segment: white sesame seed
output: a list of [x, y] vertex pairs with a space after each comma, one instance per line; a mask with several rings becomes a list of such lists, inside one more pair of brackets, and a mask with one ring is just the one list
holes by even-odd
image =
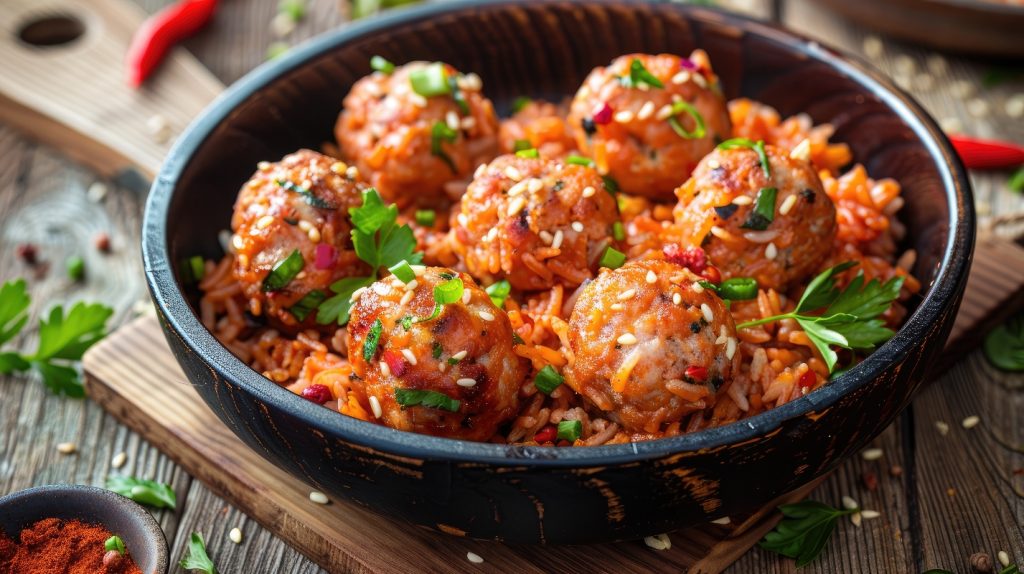
[[517, 215], [525, 208], [526, 204], [526, 200], [522, 196], [518, 196], [513, 198], [509, 205], [507, 210], [507, 214], [509, 217], [513, 217]]
[[240, 250], [244, 248], [244, 241], [240, 235], [234, 234], [231, 238], [231, 243], [232, 247], [236, 250]]
[[520, 181], [523, 177], [520, 171], [515, 167], [510, 165], [505, 168], [504, 171], [505, 176], [514, 181]]
[[900, 72], [906, 74], [913, 73], [916, 69], [916, 63], [913, 58], [905, 54], [900, 54], [895, 58], [894, 65], [895, 69]]
[[592, 186], [588, 186], [583, 189], [582, 193], [582, 197], [587, 198], [591, 197], [596, 194], [596, 189]]
[[689, 81], [691, 75], [689, 71], [683, 70], [673, 76], [670, 81], [674, 84], [679, 85], [683, 84]]
[[844, 495], [842, 498], [842, 503], [844, 508], [849, 510], [853, 510], [859, 508], [859, 504], [850, 496]]
[[104, 199], [108, 192], [108, 187], [103, 183], [98, 181], [91, 184], [86, 193], [87, 199], [94, 203], [98, 203]]
[[546, 230], [542, 230], [537, 234], [546, 245], [551, 245], [553, 238], [552, 234]]
[[63, 442], [56, 445], [56, 449], [62, 454], [70, 454], [74, 453], [77, 449], [76, 444], [72, 442]]
[[681, 294], [677, 292], [673, 294], [673, 302], [675, 305], [679, 305], [681, 303], [682, 299]]
[[242, 541], [243, 537], [242, 532], [239, 528], [235, 527], [229, 531], [229, 539], [234, 543], [239, 545]]
[[943, 421], [936, 421], [934, 424], [939, 433], [943, 436], [947, 435], [950, 429], [949, 425]]
[[384, 361], [379, 361], [379, 368], [381, 372], [384, 377], [390, 377], [391, 373], [389, 365]]
[[661, 551], [668, 550], [671, 548], [671, 542], [667, 534], [661, 534], [657, 535], [644, 537], [644, 541], [647, 546], [653, 549]]
[[484, 559], [478, 555], [472, 552], [467, 552], [466, 556], [468, 561], [477, 564], [483, 563]]
[[381, 296], [386, 296], [391, 293], [392, 289], [391, 284], [384, 282], [374, 282], [370, 287], [372, 291]]
[[147, 126], [153, 139], [157, 143], [164, 143], [171, 137], [171, 127], [166, 118], [158, 114], [149, 118], [147, 122]]
[[270, 162], [266, 161], [261, 161], [257, 163], [257, 167], [259, 171], [266, 171], [270, 169], [272, 164]]
[[790, 158], [801, 161], [805, 161], [809, 160], [811, 151], [811, 144], [810, 140], [805, 138], [790, 151]]
[[513, 197], [519, 195], [528, 189], [528, 181], [532, 180], [523, 180], [512, 185], [509, 189], [507, 193], [508, 197]]
[[694, 282], [692, 285], [693, 290], [697, 293], [703, 293], [704, 289], [702, 285], [701, 286], [699, 282]]
[[691, 74], [691, 79], [695, 84], [701, 88], [707, 88], [707, 82], [703, 75], [699, 73]]
[[404, 285], [405, 290], [411, 292], [415, 290], [418, 285], [418, 281], [417, 279], [413, 279]]
[[620, 301], [625, 301], [630, 299], [635, 296], [637, 290], [633, 289], [629, 289], [622, 292], [616, 297]]
[[727, 516], [711, 521], [712, 523], [722, 525], [727, 525], [731, 524], [731, 518]]
[[646, 273], [645, 279], [648, 284], [653, 284], [657, 282], [657, 276], [653, 270], [648, 270], [647, 275]]
[[655, 116], [656, 120], [662, 121], [667, 119], [673, 115], [673, 109], [671, 105], [667, 104], [658, 110]]
[[579, 233], [584, 231], [584, 226], [581, 222], [577, 221], [575, 221], [571, 223], [571, 227], [575, 232]]
[[492, 321], [496, 318], [495, 317], [492, 313], [485, 311], [480, 311], [478, 314], [479, 317], [485, 321]]
[[637, 119], [641, 120], [645, 120], [651, 117], [655, 110], [655, 105], [653, 101], [648, 100], [640, 109], [637, 114]]
[[796, 194], [792, 194], [785, 199], [780, 206], [779, 211], [780, 215], [787, 215], [795, 205], [797, 201], [798, 196]]
[[417, 360], [415, 354], [409, 349], [401, 349], [401, 353], [405, 358], [411, 365], [417, 365]]
[[300, 220], [297, 225], [301, 231], [307, 232], [314, 227], [308, 220]]
[[471, 292], [469, 289], [465, 289], [463, 293], [462, 298], [462, 303], [467, 305], [470, 301], [471, 297]]
[[330, 501], [327, 496], [323, 493], [318, 491], [311, 491], [309, 495], [309, 499], [316, 504], [327, 505]]
[[487, 166], [486, 164], [482, 163], [482, 164], [478, 165], [474, 172], [474, 179], [476, 179], [480, 177], [485, 171]]
[[1008, 553], [1004, 550], [1000, 550], [997, 555], [999, 561], [1004, 567], [1008, 567], [1010, 563], [1010, 558]]
[[878, 460], [883, 457], [884, 451], [880, 448], [871, 448], [864, 450], [861, 454], [862, 458], [867, 461], [873, 461]]
[[270, 215], [266, 215], [257, 220], [256, 225], [257, 229], [264, 229], [269, 226], [274, 222], [274, 217]]
[[705, 303], [701, 303], [701, 311], [703, 316], [706, 321], [710, 323], [714, 320], [714, 315], [712, 309]]
[[345, 163], [340, 161], [336, 161], [330, 166], [330, 170], [335, 173], [339, 175], [343, 175], [346, 171], [349, 166]]
[[774, 260], [778, 253], [777, 248], [774, 243], [769, 243], [765, 249], [765, 255], [766, 259], [770, 260]]
[[111, 467], [115, 469], [119, 469], [124, 466], [127, 461], [127, 454], [123, 451], [116, 454], [113, 458], [111, 462]]
[[380, 418], [382, 415], [382, 409], [379, 401], [376, 396], [371, 395], [369, 399], [370, 406], [375, 418]]
[[613, 117], [616, 122], [621, 123], [629, 123], [634, 119], [634, 115], [632, 111], [628, 110], [622, 110], [615, 113]]
[[354, 301], [358, 299], [367, 289], [367, 287], [362, 287], [354, 291], [350, 297], [350, 301]]
[[712, 234], [719, 238], [728, 240], [732, 238], [731, 234], [730, 234], [722, 228], [718, 226], [712, 226], [710, 230]]
[[464, 213], [459, 213], [456, 217], [457, 223], [462, 227], [468, 227], [468, 216]]
[[864, 510], [860, 513], [864, 519], [872, 519], [877, 518], [881, 515], [878, 511], [872, 510]]
[[744, 205], [749, 205], [754, 201], [748, 196], [744, 195], [740, 195], [733, 199], [732, 202], [735, 205], [743, 206]]
[[470, 130], [474, 128], [476, 124], [475, 118], [471, 116], [468, 116], [461, 119], [461, 128], [465, 130]]
[[479, 91], [482, 87], [482, 80], [476, 73], [470, 72], [457, 78], [457, 83], [460, 88], [461, 89], [469, 91]]
[[447, 368], [447, 363], [443, 361], [439, 362], [438, 363], [438, 368], [441, 373], [445, 372]]
[[542, 180], [535, 178], [531, 178], [527, 180], [527, 191], [533, 194], [537, 193], [544, 187], [544, 183]]
[[477, 383], [476, 379], [468, 378], [459, 378], [456, 382], [457, 385], [463, 387], [474, 387]]
[[307, 232], [308, 237], [312, 243], [318, 243], [321, 239], [321, 234], [319, 230], [315, 227], [311, 227]]
[[619, 311], [623, 310], [623, 305], [620, 303], [613, 303], [610, 307], [611, 310], [615, 311]]
[[715, 170], [713, 169], [717, 169], [722, 166], [721, 165], [719, 161], [714, 159], [709, 159], [707, 164], [710, 169]]
[[400, 301], [400, 305], [404, 306], [412, 300], [414, 296], [414, 292], [410, 290], [405, 292], [402, 297]]
[[410, 266], [414, 273], [417, 277], [422, 276], [426, 270], [426, 266], [422, 265], [412, 265]]
[[554, 235], [551, 245], [552, 248], [556, 249], [560, 249], [562, 243], [564, 239], [564, 234], [562, 230], [557, 230]]
[[617, 338], [617, 342], [622, 345], [632, 345], [637, 343], [637, 338], [633, 334], [629, 333], [625, 333]]
[[415, 107], [423, 108], [427, 107], [428, 102], [427, 102], [426, 98], [416, 93], [413, 93], [408, 96], [411, 102]]
[[1024, 94], [1016, 94], [1007, 99], [1004, 105], [1005, 113], [1010, 117], [1015, 119], [1024, 116]]
[[735, 338], [729, 337], [726, 343], [726, 353], [727, 359], [731, 360], [734, 356], [737, 349], [737, 341]]
[[457, 131], [460, 127], [460, 122], [458, 114], [455, 111], [449, 110], [446, 114], [445, 118], [447, 126], [453, 131]]
[[970, 429], [976, 426], [980, 423], [980, 417], [976, 416], [977, 415], [973, 415], [967, 417], [962, 420], [962, 427], [966, 429]]
[[484, 237], [484, 241], [493, 241], [497, 237], [498, 233], [498, 227], [492, 227]]
[[457, 360], [455, 361], [460, 361], [463, 359], [468, 355], [468, 351], [464, 350], [463, 350], [453, 354], [451, 358]]
[[857, 527], [860, 527], [862, 523], [862, 513], [858, 512], [850, 515], [850, 520], [852, 524]]

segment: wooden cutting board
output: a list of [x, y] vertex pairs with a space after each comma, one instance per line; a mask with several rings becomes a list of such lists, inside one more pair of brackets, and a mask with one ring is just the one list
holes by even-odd
[[[393, 572], [426, 571], [478, 572], [481, 568], [506, 572], [566, 572], [599, 570], [619, 573], [669, 571], [708, 574], [719, 573], [754, 545], [779, 520], [774, 506], [801, 499], [817, 485], [817, 481], [768, 505], [749, 516], [735, 517], [729, 525], [707, 524], [671, 533], [672, 549], [655, 552], [641, 541], [587, 546], [528, 547], [469, 540], [395, 522], [338, 499], [323, 507], [309, 501], [310, 487], [266, 461], [236, 438], [200, 399], [176, 363], [153, 316], [146, 316], [126, 325], [92, 348], [83, 361], [88, 395], [167, 454], [183, 468], [248, 515], [331, 572]], [[959, 355], [974, 347], [985, 326], [1000, 320], [1018, 307], [1024, 294], [1024, 249], [1008, 240], [989, 237], [979, 240], [967, 291], [945, 355]], [[467, 551], [484, 558], [483, 567], [467, 561]]]

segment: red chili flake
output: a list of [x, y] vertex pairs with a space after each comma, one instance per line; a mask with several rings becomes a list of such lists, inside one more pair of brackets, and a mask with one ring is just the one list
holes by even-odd
[[16, 255], [28, 265], [35, 265], [38, 261], [38, 249], [33, 243], [21, 243], [16, 248]]
[[336, 254], [336, 250], [332, 245], [324, 243], [319, 243], [316, 247], [314, 261], [315, 268], [319, 270], [324, 270], [332, 268], [334, 266]]
[[698, 274], [703, 273], [707, 266], [707, 258], [703, 249], [696, 247], [683, 248], [677, 244], [669, 244], [663, 247], [663, 252], [667, 260], [684, 267]]
[[610, 123], [613, 117], [613, 109], [608, 103], [603, 102], [595, 107], [592, 113], [592, 119], [595, 124], [600, 125], [604, 125]]
[[108, 233], [104, 232], [99, 232], [95, 237], [94, 242], [97, 249], [98, 250], [103, 253], [109, 253], [111, 248], [111, 241]]
[[383, 361], [387, 364], [393, 377], [401, 377], [407, 370], [407, 364], [400, 354], [394, 352], [390, 350], [385, 350], [382, 356]]
[[870, 491], [875, 491], [878, 486], [878, 479], [876, 473], [873, 471], [868, 470], [863, 472], [861, 479], [866, 489]]
[[308, 400], [317, 404], [322, 405], [333, 398], [331, 392], [327, 386], [320, 384], [314, 384], [303, 389], [302, 396]]
[[705, 279], [711, 283], [716, 284], [720, 284], [722, 280], [720, 271], [716, 267], [708, 265], [705, 269], [700, 275]]
[[812, 371], [808, 370], [801, 375], [798, 381], [798, 386], [801, 388], [812, 388], [816, 384], [817, 380], [816, 374]]
[[180, 41], [198, 31], [212, 19], [218, 0], [181, 0], [173, 4], [167, 6], [145, 20], [136, 31], [130, 43], [126, 57], [128, 68], [128, 81], [131, 86], [138, 87], [143, 81], [157, 66], [169, 50]]
[[707, 380], [707, 369], [702, 366], [688, 366], [684, 373], [686, 377], [694, 381], [703, 382]]
[[535, 434], [534, 440], [538, 443], [542, 443], [553, 442], [557, 437], [557, 428], [552, 425], [547, 425]]

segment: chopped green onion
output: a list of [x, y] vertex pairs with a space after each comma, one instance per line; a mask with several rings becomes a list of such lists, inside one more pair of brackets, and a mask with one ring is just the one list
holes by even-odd
[[436, 62], [411, 72], [409, 76], [411, 85], [414, 92], [424, 97], [429, 97], [449, 94], [451, 89], [448, 79], [448, 74], [443, 63]]
[[503, 308], [504, 304], [510, 293], [510, 283], [506, 280], [501, 280], [485, 288], [486, 293], [490, 296], [492, 303], [499, 309]]
[[595, 163], [591, 159], [584, 156], [575, 155], [571, 155], [566, 158], [566, 161], [568, 164], [577, 165], [588, 167], [594, 167]]
[[125, 554], [126, 548], [122, 539], [118, 535], [114, 535], [105, 540], [104, 547], [105, 551], [116, 551], [122, 556]]
[[513, 150], [516, 152], [532, 149], [534, 147], [528, 139], [515, 139]]
[[613, 238], [617, 241], [623, 241], [626, 237], [623, 223], [621, 221], [617, 221], [613, 223], [612, 232], [613, 230]]
[[74, 256], [67, 258], [66, 267], [69, 278], [74, 281], [79, 281], [83, 279], [85, 274], [85, 264], [83, 258], [79, 256]]
[[563, 420], [558, 423], [557, 438], [571, 442], [577, 441], [582, 433], [582, 422], [579, 420]]
[[435, 302], [440, 305], [451, 304], [460, 301], [463, 295], [464, 289], [464, 285], [462, 279], [457, 276], [435, 286], [433, 291]]
[[452, 159], [444, 150], [441, 143], [445, 141], [452, 143], [456, 141], [459, 133], [452, 129], [444, 121], [437, 121], [432, 125], [431, 136], [431, 154], [437, 157], [446, 163], [453, 173], [457, 173], [458, 171]]
[[620, 81], [623, 86], [636, 88], [642, 85], [647, 85], [648, 87], [663, 88], [664, 84], [648, 70], [639, 59], [634, 58], [630, 65], [629, 75], [621, 77]]
[[435, 225], [436, 217], [436, 212], [433, 210], [415, 210], [415, 221], [420, 225], [426, 227], [432, 227]]
[[443, 352], [443, 346], [438, 342], [434, 340], [432, 348], [432, 358], [436, 359], [440, 358]]
[[184, 260], [182, 268], [186, 282], [199, 282], [205, 277], [205, 263], [202, 256], [197, 255]]
[[460, 361], [460, 359], [457, 359], [453, 357], [451, 357], [447, 359], [447, 364], [451, 366], [458, 364]]
[[525, 342], [517, 333], [513, 332], [512, 336], [513, 342], [514, 344], [519, 345], [525, 344]]
[[262, 288], [264, 292], [275, 291], [282, 289], [290, 283], [302, 270], [305, 263], [302, 254], [297, 248], [289, 255], [275, 264], [263, 281]]
[[363, 357], [365, 361], [369, 361], [373, 360], [377, 350], [381, 333], [383, 329], [382, 321], [378, 318], [372, 323], [364, 341], [363, 350]]
[[388, 269], [389, 271], [401, 281], [407, 284], [414, 280], [416, 276], [415, 273], [407, 261], [403, 260]]
[[278, 5], [278, 12], [287, 14], [290, 19], [294, 22], [299, 22], [304, 18], [306, 9], [304, 0], [281, 0]]
[[600, 260], [600, 266], [612, 269], [616, 269], [622, 266], [625, 262], [626, 258], [625, 254], [609, 246], [607, 247]]
[[564, 378], [550, 365], [547, 365], [538, 372], [534, 380], [535, 387], [542, 392], [549, 395], [559, 386], [564, 382]]
[[538, 150], [534, 148], [530, 148], [516, 151], [516, 156], [520, 158], [538, 158], [539, 154]]
[[754, 209], [748, 215], [747, 219], [741, 226], [742, 229], [765, 230], [774, 219], [774, 215], [776, 204], [777, 189], [773, 187], [761, 188], [756, 196]]
[[605, 190], [614, 196], [618, 192], [620, 191], [620, 187], [615, 179], [610, 176], [604, 175], [602, 178]]
[[[706, 136], [706, 126], [703, 118], [696, 108], [687, 102], [683, 101], [677, 101], [672, 106], [672, 115], [667, 119], [670, 125], [677, 135], [685, 139], [698, 139]], [[695, 121], [695, 129], [691, 132], [686, 131], [682, 126], [676, 116], [680, 113], [684, 111]]]
[[405, 331], [409, 331], [410, 330], [415, 318], [411, 315], [407, 315], [402, 317], [399, 322]]
[[512, 112], [517, 113], [533, 101], [531, 98], [526, 96], [519, 96], [513, 101], [512, 106]]
[[384, 74], [388, 75], [392, 74], [395, 69], [395, 64], [384, 58], [378, 55], [374, 55], [370, 61], [370, 65], [373, 70], [378, 71]]
[[771, 167], [766, 153], [764, 141], [762, 140], [755, 141], [748, 138], [733, 138], [722, 142], [716, 147], [721, 150], [726, 150], [742, 148], [753, 149], [758, 155], [761, 166], [767, 178], [771, 178]]
[[429, 390], [420, 390], [400, 388], [395, 387], [395, 401], [402, 407], [420, 406], [445, 410], [452, 412], [457, 412], [461, 404], [461, 400], [453, 399], [442, 393]]
[[274, 60], [285, 54], [290, 48], [288, 43], [281, 41], [275, 41], [268, 45], [265, 52], [265, 58], [268, 60]]
[[337, 208], [335, 206], [317, 196], [311, 191], [295, 184], [290, 181], [277, 179], [276, 183], [286, 190], [302, 195], [306, 203], [316, 208], [332, 210]]
[[308, 293], [294, 305], [289, 308], [289, 312], [301, 322], [327, 298], [325, 293], [319, 290], [313, 290]]
[[453, 99], [460, 109], [463, 115], [470, 115], [470, 107], [461, 89], [458, 85], [458, 78], [455, 76], [449, 76], [448, 79], [450, 89]]
[[758, 283], [756, 279], [748, 277], [734, 277], [723, 281], [716, 291], [725, 299], [730, 300], [748, 300], [757, 297]]

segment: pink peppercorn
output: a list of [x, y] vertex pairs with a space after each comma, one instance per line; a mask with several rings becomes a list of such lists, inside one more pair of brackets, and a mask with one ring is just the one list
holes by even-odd
[[331, 392], [326, 385], [318, 384], [314, 384], [303, 389], [302, 396], [308, 400], [317, 404], [322, 405], [333, 398]]
[[613, 110], [607, 102], [602, 102], [601, 104], [597, 105], [593, 111], [592, 116], [594, 124], [603, 125], [610, 123], [613, 117]]

